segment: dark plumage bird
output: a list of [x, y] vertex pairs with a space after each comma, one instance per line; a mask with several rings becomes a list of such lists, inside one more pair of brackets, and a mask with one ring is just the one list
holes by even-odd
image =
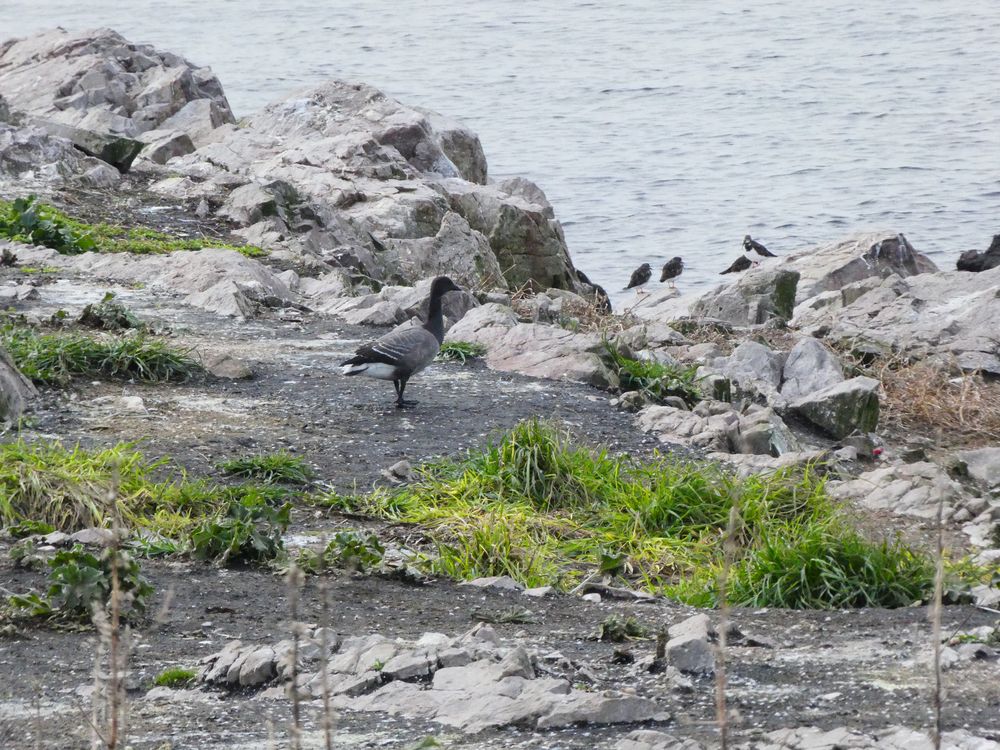
[[442, 312], [442, 298], [447, 292], [461, 291], [447, 276], [434, 278], [431, 285], [428, 318], [424, 325], [394, 330], [373, 342], [368, 343], [359, 348], [353, 357], [341, 363], [341, 374], [351, 376], [360, 374], [385, 380], [392, 380], [397, 394], [396, 407], [413, 406], [417, 401], [405, 401], [403, 395], [408, 379], [431, 363], [439, 351], [444, 335], [444, 328]]
[[583, 271], [576, 269], [576, 274], [579, 281], [584, 284], [589, 286], [594, 290], [595, 304], [599, 311], [606, 314], [612, 313], [612, 307], [609, 296], [603, 287], [591, 281]]
[[745, 255], [741, 255], [725, 270], [719, 275], [745, 271], [752, 266], [752, 261]]
[[1000, 234], [994, 236], [992, 242], [987, 250], [981, 253], [977, 250], [969, 250], [962, 253], [956, 264], [957, 270], [963, 271], [980, 272], [1000, 266]]
[[670, 280], [673, 286], [672, 280], [678, 277], [683, 272], [683, 261], [681, 257], [676, 256], [663, 265], [660, 279], [660, 283]]
[[754, 252], [763, 257], [778, 257], [772, 253], [762, 244], [752, 239], [749, 234], [744, 236], [743, 245], [744, 249], [747, 253]]
[[651, 279], [652, 273], [651, 267], [649, 263], [644, 263], [632, 273], [626, 289], [637, 288], [637, 294], [641, 287]]

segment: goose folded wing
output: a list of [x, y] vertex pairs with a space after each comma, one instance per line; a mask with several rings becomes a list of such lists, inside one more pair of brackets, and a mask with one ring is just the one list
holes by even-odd
[[435, 356], [439, 347], [437, 340], [431, 333], [421, 327], [412, 327], [393, 331], [377, 340], [359, 348], [350, 363], [381, 363], [405, 370], [413, 371], [427, 365]]

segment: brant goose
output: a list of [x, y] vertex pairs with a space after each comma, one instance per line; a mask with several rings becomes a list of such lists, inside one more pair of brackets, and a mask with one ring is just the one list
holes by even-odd
[[752, 261], [745, 255], [741, 255], [725, 270], [719, 273], [720, 275], [745, 271], [753, 265]]
[[651, 279], [652, 271], [649, 263], [644, 263], [632, 273], [628, 284], [624, 290], [635, 288], [638, 295], [641, 291], [643, 286]]
[[663, 266], [660, 279], [660, 283], [670, 280], [671, 286], [675, 286], [673, 280], [681, 274], [683, 270], [683, 262], [681, 257], [677, 256], [671, 259]]
[[461, 291], [449, 278], [441, 276], [434, 279], [431, 286], [428, 319], [423, 325], [393, 330], [380, 338], [359, 348], [353, 357], [341, 363], [341, 373], [348, 376], [361, 374], [385, 380], [392, 380], [397, 395], [396, 406], [400, 408], [415, 405], [417, 401], [404, 401], [403, 395], [408, 379], [431, 363], [437, 354], [444, 337], [444, 329], [442, 313], [442, 296], [451, 291]]
[[778, 257], [772, 253], [763, 245], [755, 240], [754, 241], [748, 233], [743, 240], [743, 246], [746, 253], [749, 254], [753, 252], [762, 257]]
[[579, 281], [584, 284], [591, 287], [594, 291], [595, 301], [595, 305], [600, 313], [610, 314], [612, 310], [610, 299], [606, 291], [602, 286], [591, 281], [583, 271], [575, 269], [576, 274]]

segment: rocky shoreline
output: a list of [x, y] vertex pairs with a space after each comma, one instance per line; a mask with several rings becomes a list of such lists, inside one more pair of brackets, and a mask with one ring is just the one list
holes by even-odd
[[[152, 386], [75, 382], [69, 391], [36, 387], [0, 358], [0, 417], [15, 425], [2, 439], [53, 438], [90, 447], [142, 439], [147, 454], [170, 457], [197, 476], [239, 451], [293, 450], [313, 463], [325, 486], [347, 493], [381, 483], [392, 465], [455, 455], [533, 415], [559, 419], [590, 444], [640, 457], [661, 450], [722, 463], [743, 476], [821, 464], [830, 496], [849, 505], [870, 530], [892, 528], [926, 548], [942, 518], [951, 552], [986, 570], [1000, 570], [1000, 270], [941, 271], [897, 232], [869, 233], [769, 261], [706, 294], [689, 298], [667, 288], [644, 296], [615, 316], [597, 310], [592, 288], [579, 282], [559, 223], [541, 188], [521, 178], [492, 182], [478, 136], [441, 115], [406, 106], [365, 85], [329, 82], [237, 123], [212, 71], [105, 30], [73, 35], [60, 30], [0, 43], [0, 198], [8, 201], [34, 194], [81, 221], [103, 220], [205, 238], [203, 250], [166, 253], [67, 253], [18, 239], [0, 240], [0, 304], [36, 327], [110, 293], [200, 359], [210, 377], [189, 384]], [[714, 746], [712, 678], [717, 619], [664, 600], [615, 602], [612, 589], [526, 598], [514, 580], [488, 580], [475, 590], [442, 580], [417, 589], [385, 579], [344, 575], [328, 643], [341, 746], [414, 747], [427, 734], [452, 747], [606, 747], [621, 750]], [[737, 741], [748, 747], [908, 747], [925, 727], [929, 645], [925, 608], [815, 612], [737, 610], [730, 663]], [[288, 672], [289, 623], [267, 603], [281, 597], [282, 582], [250, 570], [228, 573], [190, 562], [149, 562], [162, 586], [177, 587], [182, 609], [165, 627], [137, 635], [158, 657], [139, 649], [129, 694], [138, 711], [133, 747], [255, 747], [268, 735], [257, 713], [284, 717], [287, 685], [314, 700], [320, 644], [316, 625], [301, 633], [309, 681]], [[447, 341], [481, 345], [485, 364], [459, 369], [437, 364], [413, 382], [419, 409], [396, 414], [387, 389], [336, 377], [334, 365], [360, 341], [425, 311], [430, 279], [447, 273], [468, 292], [446, 298]], [[996, 630], [1000, 590], [980, 582], [963, 606], [946, 607], [950, 747], [999, 747]], [[0, 690], [0, 736], [35, 736], [23, 746], [69, 746], [32, 724], [42, 714], [64, 730], [77, 723], [73, 701], [85, 693], [87, 659], [73, 661], [81, 635], [44, 630], [0, 644], [0, 662], [33, 676]], [[638, 642], [625, 658], [606, 642], [585, 640], [604, 616], [634, 617], [670, 639], [657, 657], [653, 642]], [[692, 374], [696, 400], [630, 387], [620, 358]], [[149, 688], [154, 673], [171, 662], [202, 660], [204, 689]], [[469, 608], [512, 609], [528, 600], [534, 620], [470, 627]], [[291, 530], [324, 539], [353, 519], [317, 513]], [[3, 562], [0, 581], [5, 595], [41, 581], [40, 574]], [[322, 747], [322, 720], [311, 703], [307, 743]], [[180, 590], [190, 576], [202, 578], [216, 600]], [[314, 587], [303, 622], [322, 619]], [[217, 725], [218, 704], [235, 704], [229, 725]], [[52, 663], [31, 664], [41, 644], [56, 654]], [[397, 610], [383, 629], [378, 608]]]

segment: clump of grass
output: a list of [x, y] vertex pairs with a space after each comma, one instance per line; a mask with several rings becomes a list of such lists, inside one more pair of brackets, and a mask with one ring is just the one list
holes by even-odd
[[235, 250], [248, 257], [261, 257], [267, 254], [260, 247], [222, 243], [210, 238], [189, 238], [172, 236], [163, 232], [143, 227], [126, 227], [104, 223], [89, 224], [73, 218], [53, 207], [41, 202], [33, 195], [12, 202], [0, 200], [0, 235], [12, 239], [53, 248], [62, 254], [76, 254], [88, 251], [111, 253], [122, 252], [137, 254], [160, 254], [181, 251], [196, 251], [209, 247]]
[[219, 464], [219, 468], [227, 475], [255, 479], [269, 483], [277, 482], [300, 485], [308, 484], [314, 476], [312, 469], [306, 464], [303, 458], [292, 455], [283, 450], [275, 453], [249, 456], [229, 460]]
[[692, 406], [702, 399], [702, 394], [697, 384], [697, 365], [682, 366], [678, 365], [670, 365], [653, 361], [637, 360], [626, 357], [611, 343], [605, 344], [610, 359], [619, 377], [621, 391], [638, 391], [644, 395], [647, 400], [660, 404], [669, 396], [680, 397], [688, 406]]
[[772, 606], [802, 608], [904, 607], [926, 599], [933, 585], [934, 567], [932, 561], [895, 541], [873, 544], [857, 534], [833, 524], [818, 524], [801, 535], [787, 540], [772, 536], [763, 541], [750, 557], [740, 561], [734, 569], [730, 583], [732, 600], [743, 606]]
[[881, 404], [881, 420], [902, 434], [934, 435], [951, 443], [972, 446], [994, 444], [1000, 440], [1000, 382], [986, 379], [979, 373], [950, 374], [945, 368], [926, 362], [911, 363], [898, 358], [882, 358], [862, 367], [864, 372], [880, 380], [886, 395]]
[[194, 683], [196, 675], [196, 671], [192, 669], [181, 667], [171, 667], [160, 672], [153, 680], [153, 685], [177, 689], [187, 687]]
[[597, 640], [620, 643], [629, 640], [647, 637], [648, 631], [639, 621], [632, 617], [623, 617], [613, 614], [604, 619], [598, 628]]
[[[120, 443], [112, 447], [90, 451], [77, 446], [68, 448], [57, 442], [19, 442], [0, 444], [0, 523], [6, 526], [25, 524], [70, 532], [81, 528], [110, 526], [115, 514], [128, 529], [143, 530], [145, 534], [141, 546], [168, 552], [183, 548], [184, 543], [194, 528], [232, 503], [242, 502], [280, 504], [287, 498], [288, 491], [273, 487], [250, 485], [222, 487], [180, 476], [170, 477], [167, 460], [149, 460], [131, 443]], [[110, 504], [107, 499], [114, 488], [116, 499]]]
[[163, 342], [140, 335], [101, 339], [70, 332], [41, 333], [30, 327], [9, 322], [0, 326], [0, 345], [8, 351], [21, 372], [35, 382], [43, 384], [64, 384], [76, 376], [131, 380], [150, 383], [187, 380], [202, 369], [188, 352], [175, 349]]
[[[647, 463], [575, 446], [563, 430], [534, 419], [522, 423], [484, 449], [457, 461], [445, 461], [420, 467], [417, 482], [397, 489], [381, 488], [365, 496], [330, 498], [337, 507], [421, 526], [435, 547], [425, 565], [431, 572], [464, 579], [507, 574], [528, 586], [555, 585], [567, 590], [592, 575], [615, 576], [624, 583], [705, 606], [713, 605], [733, 498], [740, 498], [739, 558], [734, 561], [729, 601], [759, 606], [828, 607], [873, 604], [896, 607], [927, 596], [933, 577], [923, 557], [896, 543], [871, 543], [854, 531], [825, 493], [823, 478], [814, 471], [781, 470], [770, 475], [739, 478], [713, 464], [685, 462], [657, 454]], [[816, 585], [792, 587], [785, 582], [802, 573], [805, 564]]]
[[444, 342], [439, 351], [437, 358], [444, 361], [454, 361], [464, 365], [468, 360], [472, 359], [481, 358], [486, 352], [486, 347], [481, 344], [462, 341], [455, 341], [451, 342]]

